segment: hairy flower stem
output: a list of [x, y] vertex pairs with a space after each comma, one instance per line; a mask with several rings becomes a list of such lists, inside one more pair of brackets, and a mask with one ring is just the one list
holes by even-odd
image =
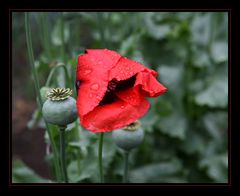
[[125, 151], [124, 154], [124, 163], [125, 161], [124, 166], [124, 172], [123, 183], [128, 183], [129, 182], [128, 177], [128, 165], [129, 151]]
[[[40, 93], [40, 90], [38, 76], [34, 63], [34, 57], [33, 52], [31, 35], [29, 19], [29, 13], [27, 12], [25, 12], [25, 25], [26, 37], [27, 47], [29, 59], [30, 64], [32, 69], [32, 73], [34, 81], [35, 90], [37, 95], [38, 103], [39, 101], [39, 107], [41, 108], [38, 108], [40, 112], [41, 112], [43, 104]], [[60, 170], [59, 163], [57, 158], [58, 158], [57, 148], [52, 135], [49, 127], [47, 123], [44, 121], [45, 123], [47, 132], [49, 136], [51, 146], [53, 150], [54, 158], [54, 166], [57, 179], [59, 182], [60, 176]]]
[[63, 179], [65, 183], [68, 183], [68, 178], [66, 166], [65, 148], [65, 127], [60, 127], [60, 157], [62, 170], [64, 179]]
[[100, 133], [99, 140], [99, 147], [98, 151], [99, 165], [100, 180], [101, 183], [104, 183], [103, 169], [102, 166], [102, 155], [103, 141], [104, 133], [102, 133], [104, 132]]

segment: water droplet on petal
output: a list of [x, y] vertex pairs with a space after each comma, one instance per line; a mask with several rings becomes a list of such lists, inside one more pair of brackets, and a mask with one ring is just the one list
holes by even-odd
[[90, 92], [89, 97], [92, 98], [93, 96], [92, 92], [91, 94]]
[[99, 100], [101, 100], [101, 96], [97, 95], [96, 98]]
[[146, 69], [142, 68], [141, 69], [140, 71], [144, 71]]
[[131, 71], [129, 74], [132, 75], [135, 73]]
[[91, 87], [92, 90], [98, 90], [99, 88], [99, 84], [95, 83], [96, 84], [92, 84]]
[[122, 104], [121, 109], [124, 109], [126, 107], [123, 105]]
[[85, 72], [84, 73], [85, 75], [91, 73], [93, 71], [91, 69], [87, 69], [83, 71]]
[[98, 64], [100, 64], [100, 65], [104, 63], [101, 61], [99, 61]]
[[152, 90], [148, 91], [150, 92], [150, 95], [154, 94], [154, 91]]
[[121, 73], [123, 73], [122, 69], [120, 72]]
[[131, 100], [133, 98], [131, 96], [127, 96], [126, 99]]

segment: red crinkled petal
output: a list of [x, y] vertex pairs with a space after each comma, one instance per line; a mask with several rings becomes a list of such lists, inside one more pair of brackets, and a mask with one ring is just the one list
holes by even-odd
[[144, 97], [143, 96], [139, 91], [139, 87], [137, 86], [135, 86], [135, 87], [117, 92], [116, 93], [117, 96], [122, 100], [134, 106], [135, 106], [139, 105]]
[[[167, 89], [156, 80], [157, 74], [154, 70], [148, 69], [138, 62], [122, 57], [117, 53], [113, 51], [105, 49], [99, 49], [95, 50], [86, 50], [87, 53], [79, 56], [78, 61], [77, 74], [76, 79], [81, 81], [78, 92], [77, 105], [78, 111], [82, 125], [87, 129], [94, 132], [103, 132], [112, 131], [115, 129], [121, 128], [135, 121], [144, 115], [149, 110], [150, 105], [144, 96], [156, 97], [164, 93]], [[116, 92], [118, 100], [110, 104], [99, 106], [100, 101], [102, 100], [107, 90], [108, 83], [113, 79], [122, 80], [126, 80], [136, 75], [136, 80], [133, 88]]]
[[[160, 84], [152, 74], [153, 73], [145, 72], [139, 72], [136, 77], [136, 81], [134, 85], [134, 86], [138, 86], [139, 85], [141, 87], [143, 95], [146, 96], [152, 97], [156, 97], [166, 92], [168, 90], [161, 84]], [[154, 75], [156, 75], [155, 73]]]
[[93, 110], [100, 102], [104, 96], [105, 93], [107, 89], [107, 86], [108, 82], [106, 81], [97, 80], [96, 82], [92, 81], [83, 82], [81, 85], [79, 91], [78, 89], [77, 106], [79, 113], [79, 115], [84, 115]]
[[107, 80], [106, 75], [110, 69], [114, 67], [121, 57], [117, 52], [106, 49], [88, 49], [85, 54], [80, 55], [78, 59], [77, 74], [76, 79], [79, 80], [90, 80], [93, 78], [100, 78], [106, 80]]
[[97, 49], [95, 50], [86, 50], [87, 53], [79, 56], [78, 60], [77, 73], [76, 79], [81, 81], [81, 85], [78, 91], [77, 105], [78, 109], [80, 115], [84, 115], [93, 110], [97, 106], [104, 96], [107, 89], [108, 81], [108, 73], [111, 68], [118, 62], [121, 57], [118, 53], [105, 49]]
[[147, 68], [145, 67], [141, 64], [135, 61], [128, 59], [124, 57], [121, 57], [117, 64], [110, 70], [109, 77], [109, 81], [110, 81], [115, 78], [116, 79], [119, 81], [121, 80], [125, 80], [132, 77], [133, 76], [139, 72], [146, 70]]
[[121, 128], [135, 121], [143, 116], [148, 110], [150, 106], [150, 105], [146, 99], [142, 98], [138, 105], [131, 105], [124, 101], [119, 99], [119, 100], [112, 103], [101, 106], [96, 107], [95, 109], [80, 119], [83, 126], [85, 128], [94, 132], [107, 132], [112, 131], [116, 129]]

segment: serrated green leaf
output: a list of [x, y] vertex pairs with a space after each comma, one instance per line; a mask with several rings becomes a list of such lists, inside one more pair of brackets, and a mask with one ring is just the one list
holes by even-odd
[[227, 107], [228, 103], [228, 82], [227, 78], [218, 78], [220, 79], [215, 79], [206, 89], [198, 93], [195, 97], [195, 102], [200, 105], [206, 105], [210, 107], [220, 107], [222, 108]]
[[228, 181], [228, 157], [227, 153], [225, 154], [217, 155], [212, 157], [208, 157], [208, 158], [202, 160], [199, 164], [200, 168], [207, 168], [207, 172], [210, 177], [217, 182], [222, 183], [227, 183]]
[[191, 25], [192, 37], [193, 41], [198, 44], [202, 46], [206, 46], [209, 42], [211, 34], [211, 19], [212, 13], [199, 13], [195, 14]]
[[219, 41], [218, 42], [214, 42], [211, 46], [211, 54], [213, 59], [216, 63], [220, 63], [224, 62], [228, 60], [228, 46], [227, 42]]
[[168, 182], [166, 183], [173, 182], [177, 183], [186, 182], [186, 180], [183, 175], [179, 174], [181, 173], [182, 166], [181, 164], [178, 160], [174, 159], [172, 161], [166, 162], [151, 164], [135, 169], [131, 171], [129, 176], [130, 180], [130, 182], [139, 183], [154, 182], [161, 183]]
[[166, 85], [168, 89], [172, 89], [177, 90], [179, 88], [180, 82], [182, 78], [183, 70], [183, 66], [181, 65], [171, 66], [165, 65], [161, 65], [160, 67], [159, 65], [158, 71], [160, 79], [160, 81]]
[[183, 140], [185, 137], [187, 129], [187, 121], [183, 114], [174, 113], [170, 116], [168, 116], [160, 119], [156, 125], [159, 129], [159, 131], [160, 131], [165, 134], [171, 137], [176, 138]]
[[171, 31], [172, 29], [169, 24], [157, 24], [155, 20], [154, 22], [154, 17], [156, 18], [158, 15], [160, 18], [162, 13], [156, 13], [150, 12], [145, 14], [145, 19], [146, 29], [149, 35], [156, 39], [162, 39], [166, 37]]
[[221, 140], [226, 137], [223, 135], [227, 134], [228, 124], [228, 117], [226, 112], [217, 112], [213, 113], [209, 113], [205, 115], [203, 119], [204, 125], [207, 129], [209, 134], [215, 139], [217, 140]]
[[207, 144], [205, 140], [200, 134], [196, 133], [198, 131], [193, 130], [189, 130], [186, 135], [186, 137], [185, 141], [181, 144], [180, 148], [186, 153], [188, 154], [192, 154], [196, 153], [200, 154], [204, 153], [205, 147]]

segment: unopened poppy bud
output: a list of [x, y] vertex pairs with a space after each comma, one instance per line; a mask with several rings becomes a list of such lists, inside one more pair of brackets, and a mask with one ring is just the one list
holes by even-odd
[[43, 104], [47, 99], [47, 95], [48, 93], [51, 89], [51, 88], [44, 86], [40, 89], [40, 93]]
[[132, 123], [129, 125], [128, 125], [122, 129], [120, 129], [113, 131], [112, 136], [113, 140], [116, 144], [119, 147], [127, 151], [137, 147], [142, 141], [144, 137], [144, 133], [143, 129], [142, 129], [139, 121], [135, 121], [137, 122]]
[[43, 104], [42, 112], [43, 114], [43, 118], [49, 123], [54, 124], [60, 126], [66, 126], [71, 123], [75, 121], [77, 118], [76, 100], [70, 96], [72, 94], [72, 90], [63, 88], [55, 88], [50, 91], [47, 96], [48, 100]]

